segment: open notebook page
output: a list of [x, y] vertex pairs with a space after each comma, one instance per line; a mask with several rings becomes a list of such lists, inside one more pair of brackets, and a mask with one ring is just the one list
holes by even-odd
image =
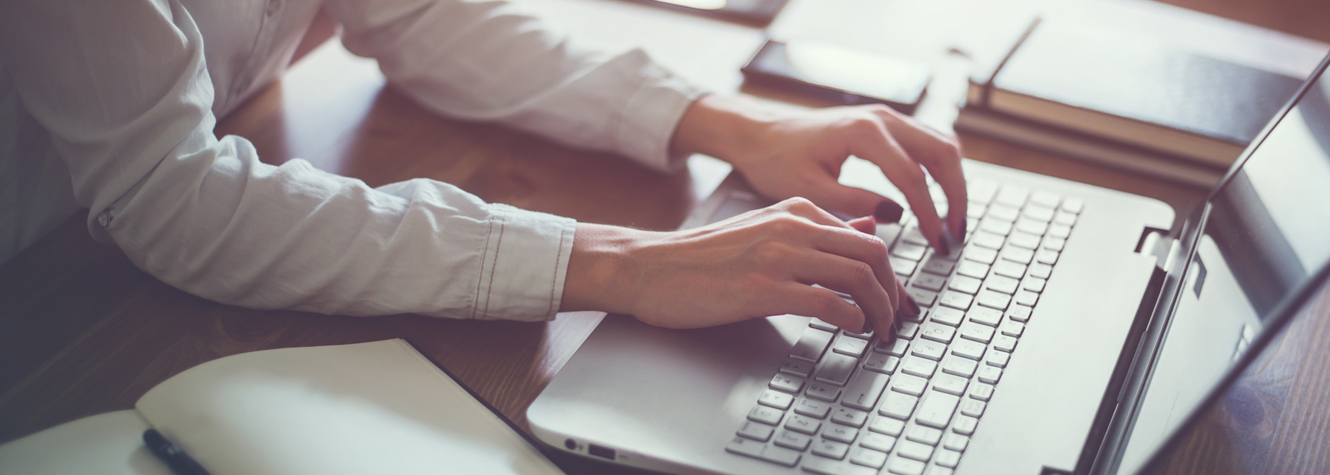
[[403, 474], [430, 473], [557, 474], [561, 472], [524, 439], [402, 339], [350, 345], [269, 350], [226, 357], [190, 369], [156, 386], [138, 401], [136, 408], [154, 427], [181, 446], [214, 475], [278, 473], [296, 475], [387, 473]]

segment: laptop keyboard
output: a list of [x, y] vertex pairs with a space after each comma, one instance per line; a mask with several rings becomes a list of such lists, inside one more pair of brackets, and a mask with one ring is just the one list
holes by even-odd
[[[915, 319], [898, 315], [892, 342], [881, 342], [868, 335], [845, 332], [814, 318], [726, 448], [729, 452], [823, 475], [888, 473], [902, 475], [948, 475], [957, 466], [996, 389], [1083, 206], [1081, 200], [978, 179], [969, 183], [968, 234], [965, 247], [949, 256], [934, 254], [908, 214], [902, 226], [880, 226], [878, 235], [891, 245], [891, 267], [923, 310]], [[945, 201], [937, 201], [940, 215], [945, 213]]]

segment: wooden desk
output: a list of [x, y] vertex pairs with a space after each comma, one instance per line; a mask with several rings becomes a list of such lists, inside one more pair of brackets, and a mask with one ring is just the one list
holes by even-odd
[[[254, 311], [206, 301], [170, 287], [133, 267], [118, 249], [90, 240], [81, 214], [0, 268], [0, 442], [67, 421], [111, 410], [127, 409], [150, 387], [185, 369], [218, 357], [268, 348], [337, 344], [403, 337], [448, 369], [518, 425], [525, 427], [525, 409], [604, 316], [593, 312], [563, 314], [545, 324], [443, 320], [411, 315], [359, 318], [280, 311]], [[352, 58], [335, 44], [324, 46], [296, 66], [281, 83], [274, 85], [220, 123], [217, 132], [248, 137], [270, 164], [301, 157], [326, 170], [359, 178], [374, 186], [419, 176], [453, 183], [485, 199], [588, 221], [658, 229], [674, 229], [728, 171], [728, 166], [704, 157], [693, 157], [687, 174], [659, 175], [610, 155], [574, 150], [507, 128], [442, 119], [425, 111], [385, 83], [370, 61]], [[1281, 361], [1267, 365], [1265, 375], [1244, 383], [1249, 390], [1214, 412], [1170, 466], [1178, 473], [1207, 473], [1220, 465], [1239, 464], [1242, 472], [1272, 471], [1294, 454], [1303, 454], [1297, 469], [1330, 464], [1320, 450], [1330, 445], [1330, 426], [1320, 408], [1330, 387], [1330, 371], [1297, 357], [1306, 354], [1330, 355], [1330, 329], [1323, 307]], [[762, 40], [760, 30], [612, 1], [554, 0], [534, 5], [571, 30], [591, 29], [582, 40], [597, 46], [639, 42], [663, 63], [715, 90], [732, 91], [739, 87], [738, 67]], [[1202, 192], [967, 135], [962, 139], [969, 157], [1159, 198], [1185, 213], [1203, 199]]]

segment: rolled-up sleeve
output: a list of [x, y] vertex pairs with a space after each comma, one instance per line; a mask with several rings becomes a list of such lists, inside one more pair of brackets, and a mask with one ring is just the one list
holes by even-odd
[[176, 1], [124, 0], [92, 3], [48, 0], [10, 3], [0, 9], [0, 53], [26, 109], [49, 132], [53, 146], [70, 170], [76, 200], [91, 209], [88, 226], [95, 236], [114, 241], [136, 265], [170, 285], [215, 301], [262, 309], [292, 309], [351, 315], [413, 313], [460, 318], [551, 319], [559, 307], [575, 226], [574, 220], [487, 203], [451, 185], [421, 178], [372, 189], [360, 181], [319, 171], [300, 159], [276, 167], [259, 162], [254, 146], [242, 138], [213, 136], [212, 87], [207, 74], [200, 34], [188, 11]]
[[543, 28], [535, 18], [504, 2], [468, 0], [332, 0], [327, 5], [344, 26], [343, 43], [355, 54], [376, 58], [385, 76], [419, 102], [441, 114], [467, 120], [498, 121], [574, 146], [620, 153], [659, 171], [681, 168], [684, 157], [670, 155], [669, 145], [675, 127], [689, 105], [703, 92], [655, 64], [640, 48], [612, 57], [575, 49], [564, 39]]

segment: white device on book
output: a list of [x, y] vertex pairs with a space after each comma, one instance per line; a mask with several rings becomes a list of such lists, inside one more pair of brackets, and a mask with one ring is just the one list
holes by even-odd
[[[1172, 238], [1163, 234], [1174, 222], [1174, 211], [1156, 200], [967, 160], [972, 234], [958, 255], [938, 256], [924, 246], [910, 217], [900, 225], [879, 225], [879, 235], [893, 245], [892, 266], [927, 312], [919, 319], [898, 321], [895, 341], [881, 344], [801, 316], [777, 316], [708, 329], [677, 331], [654, 328], [622, 315], [606, 318], [527, 411], [533, 432], [553, 447], [630, 466], [685, 473], [839, 473], [952, 474], [1135, 473], [1240, 374], [1302, 302], [1330, 274], [1330, 191], [1330, 84], [1324, 62]], [[766, 205], [733, 175], [697, 209], [684, 226], [699, 226]], [[895, 197], [898, 192], [870, 165], [852, 158], [842, 170], [842, 182]]]
[[166, 475], [171, 472], [148, 452], [142, 441], [144, 431], [152, 426], [188, 453], [213, 475], [242, 474], [491, 473], [556, 475], [563, 473], [475, 397], [402, 339], [348, 345], [267, 350], [230, 356], [196, 366], [155, 386], [136, 403], [135, 409], [87, 417], [0, 445], [0, 473]]

